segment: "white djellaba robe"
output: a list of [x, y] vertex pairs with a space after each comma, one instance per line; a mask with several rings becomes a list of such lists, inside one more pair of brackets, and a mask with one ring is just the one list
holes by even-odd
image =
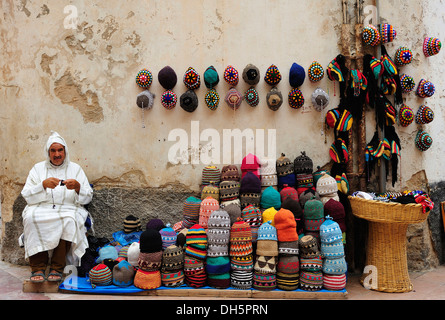
[[[83, 207], [92, 200], [93, 191], [83, 170], [79, 165], [70, 161], [68, 149], [66, 142], [57, 132], [52, 132], [44, 148], [46, 160], [38, 163], [30, 170], [26, 183], [21, 193], [27, 204], [22, 214], [24, 229], [24, 237], [25, 259], [39, 252], [53, 250], [58, 244], [60, 239], [71, 242], [71, 248], [67, 255], [67, 264], [79, 266], [81, 259], [88, 245], [85, 222], [90, 213]], [[79, 194], [60, 185], [53, 189], [44, 189], [42, 182], [51, 176], [61, 180], [76, 179], [81, 185]], [[51, 165], [48, 151], [52, 143], [59, 143], [65, 146], [66, 157], [63, 164], [59, 166]]]

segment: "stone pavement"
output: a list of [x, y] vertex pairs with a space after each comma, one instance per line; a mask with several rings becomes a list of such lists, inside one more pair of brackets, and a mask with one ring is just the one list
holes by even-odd
[[[23, 287], [23, 281], [29, 278], [29, 268], [25, 266], [19, 266], [0, 261], [0, 300], [199, 300], [204, 298], [178, 297], [133, 296], [100, 295], [68, 293], [25, 293], [22, 291]], [[401, 293], [384, 293], [365, 289], [359, 282], [360, 275], [353, 274], [348, 276], [348, 283], [346, 289], [348, 293], [346, 300], [445, 300], [445, 264], [435, 269], [425, 272], [418, 272], [410, 273], [410, 277], [414, 287], [413, 292]], [[224, 299], [222, 298], [210, 298], [214, 300]], [[249, 300], [254, 301], [254, 299]]]

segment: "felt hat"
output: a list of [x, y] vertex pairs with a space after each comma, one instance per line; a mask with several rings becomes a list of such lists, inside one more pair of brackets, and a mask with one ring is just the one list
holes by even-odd
[[266, 72], [264, 77], [264, 81], [268, 84], [272, 86], [275, 86], [281, 81], [282, 77], [280, 72], [277, 66], [273, 64], [266, 70]]
[[155, 95], [149, 91], [148, 90], [144, 90], [144, 91], [138, 94], [137, 96], [136, 103], [139, 108], [144, 109], [149, 109], [153, 108]]
[[289, 210], [281, 208], [275, 215], [274, 218], [275, 228], [277, 229], [277, 233], [278, 241], [281, 242], [298, 241], [298, 235], [296, 229], [297, 224], [296, 223], [293, 213]]
[[161, 285], [161, 275], [160, 271], [147, 271], [140, 269], [139, 268], [136, 272], [134, 280], [134, 286], [141, 289], [147, 290], [159, 288]]
[[433, 83], [424, 79], [421, 79], [418, 85], [417, 91], [416, 92], [419, 97], [424, 98], [430, 97], [434, 95], [435, 91], [435, 87]]
[[312, 174], [313, 170], [313, 162], [310, 157], [307, 156], [305, 151], [302, 151], [300, 155], [295, 158], [294, 163], [294, 173], [296, 174], [303, 173]]
[[219, 76], [214, 66], [209, 66], [204, 73], [204, 82], [207, 88], [212, 89], [219, 83]]
[[190, 113], [196, 110], [198, 106], [198, 98], [194, 90], [188, 90], [180, 96], [180, 105], [182, 109]]
[[118, 263], [118, 264], [114, 266], [112, 273], [113, 277], [113, 284], [120, 287], [127, 287], [133, 284], [133, 282], [135, 274], [135, 270], [133, 266], [127, 261], [123, 260]]
[[274, 207], [270, 207], [266, 209], [262, 212], [262, 223], [270, 222], [273, 227], [274, 225], [274, 217], [277, 212], [277, 211]]
[[275, 87], [274, 87], [267, 93], [266, 97], [266, 101], [269, 108], [274, 111], [278, 110], [281, 106], [283, 102], [283, 98], [281, 92]]
[[305, 101], [304, 98], [303, 94], [298, 88], [294, 88], [292, 89], [291, 89], [288, 95], [288, 98], [289, 106], [294, 109], [299, 109], [302, 107], [303, 107]]
[[169, 110], [173, 109], [176, 105], [177, 101], [177, 97], [176, 93], [170, 90], [165, 90], [161, 96], [161, 102], [162, 106], [168, 110]]
[[260, 79], [260, 72], [258, 68], [252, 64], [248, 64], [244, 69], [242, 75], [243, 78], [246, 83], [253, 86], [254, 85], [258, 84]]
[[324, 69], [320, 63], [316, 61], [313, 61], [309, 67], [308, 70], [308, 76], [310, 81], [313, 82], [317, 82], [321, 81], [324, 77]]
[[149, 88], [153, 81], [153, 76], [151, 72], [147, 69], [144, 68], [137, 73], [136, 78], [136, 82], [138, 86], [142, 88], [147, 89]]
[[89, 280], [93, 288], [97, 286], [107, 286], [111, 284], [112, 284], [112, 272], [109, 268], [109, 267], [104, 264], [100, 263], [102, 264], [98, 264], [92, 268], [89, 272], [88, 277], [89, 275]]
[[331, 176], [325, 172], [323, 172], [321, 176], [317, 181], [316, 190], [320, 196], [323, 196], [337, 193], [338, 189], [336, 179]]
[[244, 97], [237, 89], [233, 88], [229, 89], [225, 97], [225, 101], [230, 108], [234, 110], [237, 110], [240, 106], [244, 98]]
[[175, 71], [170, 66], [166, 66], [160, 70], [158, 74], [158, 80], [162, 87], [166, 89], [167, 90], [172, 90], [175, 86], [177, 82], [177, 76]]
[[408, 93], [415, 89], [415, 85], [416, 85], [414, 80], [411, 76], [404, 74], [403, 73], [400, 77], [400, 81], [401, 87], [403, 93]]
[[403, 66], [407, 65], [411, 63], [413, 58], [413, 54], [411, 50], [407, 47], [403, 47], [405, 46], [398, 48], [395, 54], [395, 60], [394, 58], [395, 63], [399, 66]]
[[164, 223], [161, 219], [156, 218], [152, 218], [154, 219], [151, 219], [147, 222], [145, 230], [146, 229], [154, 229], [159, 231], [164, 228], [165, 228], [165, 224]]
[[393, 26], [387, 23], [385, 23], [380, 25], [380, 35], [382, 44], [388, 43], [394, 41], [397, 35], [397, 33]]
[[427, 57], [430, 57], [439, 53], [441, 49], [441, 42], [438, 38], [430, 37], [426, 37], [424, 41], [423, 48], [424, 55]]
[[277, 175], [280, 176], [285, 176], [294, 172], [293, 162], [283, 153], [282, 153], [280, 157], [276, 160], [276, 167]]
[[378, 29], [374, 26], [373, 25], [369, 25], [363, 28], [363, 40], [366, 45], [375, 46], [379, 44], [380, 42], [380, 33]]
[[146, 229], [140, 236], [140, 241], [139, 239], [140, 247], [140, 252], [145, 253], [151, 253], [161, 251], [162, 249], [163, 244], [161, 235], [159, 231], [155, 229]]
[[172, 245], [163, 250], [162, 257], [162, 263], [161, 270], [164, 271], [173, 271], [181, 269], [183, 269], [184, 263], [184, 253], [182, 247], [177, 245]]
[[304, 82], [306, 75], [304, 68], [300, 65], [294, 62], [291, 67], [289, 73], [289, 82], [291, 87], [293, 88], [297, 88], [301, 86]]
[[425, 105], [421, 105], [418, 110], [415, 118], [416, 124], [427, 124], [431, 123], [434, 119], [434, 114], [433, 110], [429, 107]]
[[259, 95], [257, 91], [254, 87], [251, 87], [245, 92], [244, 97], [245, 101], [247, 102], [249, 106], [254, 107], [256, 107], [259, 103]]
[[161, 236], [162, 242], [162, 249], [164, 250], [168, 247], [175, 244], [177, 239], [177, 235], [176, 233], [171, 226], [171, 224], [169, 223], [167, 223], [165, 228], [161, 229], [159, 232]]
[[311, 97], [311, 100], [315, 110], [319, 112], [323, 111], [329, 104], [329, 96], [324, 90], [320, 88], [316, 88], [313, 93]]
[[206, 105], [209, 109], [213, 111], [217, 109], [219, 105], [220, 99], [220, 97], [218, 93], [215, 89], [212, 89], [208, 91], [205, 96], [205, 101]]
[[224, 80], [231, 86], [236, 86], [239, 82], [239, 73], [236, 68], [230, 65], [226, 67], [226, 68], [224, 71]]
[[271, 185], [264, 190], [262, 191], [261, 198], [261, 203], [260, 201], [261, 208], [267, 208], [274, 207], [277, 211], [281, 206], [281, 196], [279, 192], [274, 188]]
[[195, 90], [199, 88], [201, 83], [201, 79], [199, 74], [198, 73], [193, 67], [189, 67], [186, 71], [183, 78], [183, 81], [186, 87], [190, 90]]
[[415, 140], [415, 144], [417, 148], [421, 151], [427, 151], [431, 146], [433, 142], [433, 140], [429, 133], [426, 132], [422, 130], [419, 130], [416, 136]]

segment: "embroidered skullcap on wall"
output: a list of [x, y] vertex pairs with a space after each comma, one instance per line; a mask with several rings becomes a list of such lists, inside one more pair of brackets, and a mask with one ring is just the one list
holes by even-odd
[[187, 91], [181, 95], [180, 100], [180, 104], [181, 108], [190, 113], [194, 111], [195, 111], [198, 106], [198, 98], [194, 90], [189, 90]]
[[424, 39], [423, 49], [424, 55], [427, 57], [432, 57], [430, 56], [436, 55], [440, 52], [441, 48], [441, 41], [437, 38], [432, 37], [428, 37]]
[[174, 88], [177, 82], [177, 77], [176, 72], [169, 66], [165, 67], [159, 71], [158, 76], [158, 80], [162, 87], [163, 87], [168, 90], [170, 90]]
[[211, 66], [207, 68], [204, 74], [204, 81], [207, 88], [211, 89], [215, 87], [219, 82], [219, 76], [214, 66]]
[[245, 82], [250, 85], [255, 85], [259, 83], [260, 77], [260, 72], [258, 68], [252, 64], [249, 64], [244, 68], [242, 76]]
[[143, 69], [139, 71], [136, 77], [136, 82], [139, 87], [147, 89], [148, 88], [149, 88], [153, 81], [153, 76], [151, 72], [147, 69]]
[[304, 68], [298, 64], [294, 62], [291, 67], [289, 73], [289, 82], [291, 87], [295, 88], [299, 87], [304, 83], [305, 77], [306, 76]]
[[200, 75], [198, 73], [193, 67], [189, 67], [185, 73], [183, 79], [183, 81], [186, 86], [189, 90], [195, 90], [199, 88], [201, 83]]
[[232, 86], [236, 86], [239, 82], [239, 73], [233, 66], [229, 65], [230, 66], [227, 66], [224, 72], [224, 79], [228, 84]]
[[363, 40], [366, 45], [375, 46], [379, 44], [381, 39], [380, 38], [380, 33], [378, 29], [374, 26], [373, 25], [369, 25], [365, 27], [363, 31]]
[[264, 78], [265, 82], [270, 85], [273, 86], [277, 85], [281, 80], [282, 78], [281, 74], [277, 66], [273, 64], [267, 69], [267, 70]]

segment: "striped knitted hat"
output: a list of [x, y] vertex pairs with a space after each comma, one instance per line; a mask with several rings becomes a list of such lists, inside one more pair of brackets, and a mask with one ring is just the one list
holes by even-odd
[[277, 288], [286, 291], [293, 291], [298, 289], [299, 285], [299, 280], [300, 276], [299, 273], [300, 272], [287, 274], [288, 273], [277, 272], [276, 276]]
[[418, 110], [415, 118], [416, 124], [427, 124], [431, 123], [434, 119], [434, 111], [429, 107], [425, 105], [421, 105]]
[[233, 242], [245, 242], [252, 241], [251, 229], [249, 223], [245, 222], [240, 216], [237, 221], [233, 224], [230, 230], [230, 241]]
[[230, 258], [227, 256], [221, 256], [219, 257], [207, 257], [206, 260], [205, 268], [208, 275], [211, 274], [213, 275], [218, 274], [222, 274], [229, 273], [230, 271]]
[[207, 185], [211, 183], [211, 182], [216, 185], [219, 185], [221, 173], [219, 168], [215, 166], [206, 166], [202, 171], [202, 185]]
[[260, 226], [262, 222], [262, 218], [261, 211], [256, 207], [252, 205], [248, 205], [242, 210], [241, 215], [242, 219], [250, 225], [252, 236], [252, 243], [256, 243], [258, 235], [258, 231]]
[[236, 289], [244, 290], [248, 290], [251, 289], [252, 285], [253, 275], [252, 271], [236, 270], [232, 269], [231, 276], [231, 286]]
[[253, 274], [252, 288], [253, 288], [260, 291], [270, 291], [275, 290], [277, 286], [276, 279], [276, 273], [268, 273], [266, 274], [254, 271]]
[[161, 271], [161, 284], [166, 287], [178, 287], [184, 284], [185, 274], [184, 276], [184, 272], [181, 268], [180, 270], [170, 271]]
[[240, 176], [238, 168], [236, 165], [225, 165], [221, 170], [221, 176], [220, 180], [223, 181], [240, 181]]
[[226, 289], [230, 287], [231, 282], [231, 278], [230, 273], [226, 273], [222, 274], [207, 274], [207, 285], [214, 288], [219, 289]]
[[112, 284], [112, 273], [110, 269], [104, 264], [101, 263], [93, 267], [89, 272], [89, 280], [93, 289], [97, 286], [107, 286], [111, 284]]
[[186, 240], [185, 254], [200, 259], [205, 259], [207, 252], [207, 235], [205, 229], [198, 224], [196, 224], [189, 228], [187, 233]]
[[328, 274], [324, 274], [323, 277], [323, 287], [327, 290], [337, 291], [345, 289], [347, 281], [347, 279], [346, 274], [336, 275]]
[[224, 210], [216, 210], [210, 215], [207, 233], [208, 241], [207, 256], [210, 257], [229, 256], [230, 227], [230, 218], [228, 213]]
[[160, 271], [147, 271], [140, 269], [138, 269], [135, 275], [134, 282], [134, 286], [141, 289], [148, 290], [159, 288], [161, 285], [161, 275]]
[[321, 255], [317, 256], [308, 258], [301, 257], [300, 260], [300, 268], [301, 270], [312, 271], [321, 271], [323, 266], [323, 260]]
[[430, 57], [439, 53], [441, 49], [441, 41], [437, 38], [432, 37], [428, 37], [424, 39], [423, 50], [424, 54], [426, 57]]
[[138, 217], [136, 217], [132, 215], [128, 215], [124, 220], [123, 223], [124, 231], [125, 233], [129, 233], [133, 232], [140, 231], [141, 227], [141, 223]]
[[187, 229], [191, 227], [199, 221], [199, 216], [201, 204], [201, 200], [195, 197], [191, 196], [186, 199], [183, 205], [183, 216], [184, 218], [183, 223], [183, 227]]
[[323, 273], [320, 271], [310, 271], [302, 270], [300, 273], [300, 287], [302, 290], [309, 291], [317, 291], [322, 290], [323, 286]]
[[233, 200], [238, 198], [239, 196], [240, 185], [239, 181], [233, 180], [225, 180], [221, 182], [219, 186], [219, 196], [221, 201]]
[[202, 200], [200, 207], [199, 219], [198, 222], [204, 229], [208, 229], [208, 222], [209, 218], [214, 211], [219, 209], [219, 202], [214, 197], [208, 196], [206, 198]]
[[170, 223], [167, 223], [166, 227], [160, 230], [159, 232], [161, 236], [162, 242], [162, 249], [164, 250], [168, 247], [172, 245], [176, 244], [177, 236], [177, 235], [173, 228], [172, 228]]
[[203, 260], [197, 259], [193, 257], [186, 255], [184, 261], [184, 267], [185, 281], [187, 285], [192, 287], [197, 288], [205, 286], [207, 279], [207, 274], [204, 267]]

